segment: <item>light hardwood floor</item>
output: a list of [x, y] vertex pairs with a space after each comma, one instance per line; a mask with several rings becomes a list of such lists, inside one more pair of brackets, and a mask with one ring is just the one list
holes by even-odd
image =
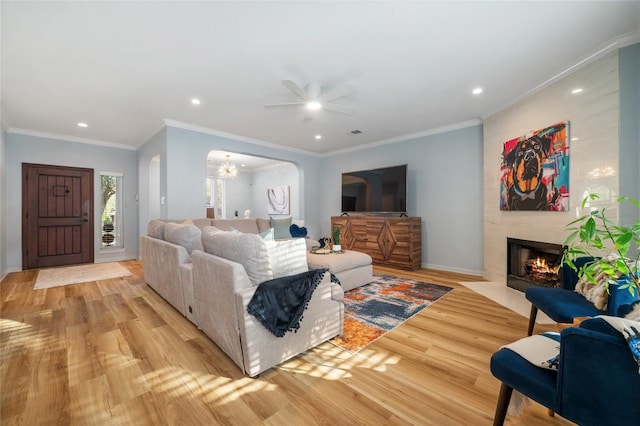
[[[9, 274], [1, 283], [0, 424], [5, 425], [179, 425], [231, 424], [238, 425], [491, 425], [500, 383], [489, 374], [490, 355], [502, 345], [526, 335], [527, 319], [459, 285], [458, 281], [478, 281], [479, 278], [422, 269], [412, 273], [377, 267], [376, 271], [455, 287], [452, 292], [353, 356], [327, 342], [253, 379], [243, 376], [238, 368], [210, 340], [145, 284], [140, 261], [121, 262], [134, 276], [34, 291], [35, 270]], [[534, 403], [521, 416], [507, 419], [507, 424], [533, 425], [567, 425], [572, 423], [558, 417], [548, 417], [544, 408]], [[554, 326], [538, 326], [538, 332]]]

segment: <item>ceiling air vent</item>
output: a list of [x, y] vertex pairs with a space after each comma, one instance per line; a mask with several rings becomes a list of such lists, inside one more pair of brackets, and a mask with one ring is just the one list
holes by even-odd
[[356, 129], [351, 131], [348, 133], [355, 135], [357, 135], [363, 133], [362, 131]]

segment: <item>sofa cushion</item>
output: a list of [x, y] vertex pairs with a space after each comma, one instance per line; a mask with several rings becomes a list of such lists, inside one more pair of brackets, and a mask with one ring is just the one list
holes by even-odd
[[271, 223], [270, 219], [258, 218], [257, 217], [256, 222], [259, 234], [261, 232], [267, 231], [270, 227], [271, 229]]
[[290, 240], [268, 241], [265, 242], [269, 255], [269, 259], [273, 273], [273, 278], [277, 278], [294, 275], [308, 271], [306, 251], [306, 242], [302, 239], [288, 239]]
[[289, 229], [292, 222], [292, 217], [281, 219], [270, 218], [271, 225], [274, 229], [275, 239], [285, 238], [290, 238], [291, 236]]
[[193, 219], [192, 221], [194, 225], [198, 227], [201, 231], [205, 228], [203, 227], [210, 226], [211, 224], [211, 219], [205, 218], [200, 218], [196, 219]]
[[158, 239], [164, 240], [164, 226], [166, 222], [159, 220], [151, 220], [148, 224], [148, 230], [147, 232], [150, 237]]
[[200, 229], [196, 225], [190, 224], [166, 223], [164, 227], [164, 236], [166, 241], [175, 244], [183, 246], [191, 256], [192, 250], [203, 250], [203, 248]]
[[259, 230], [255, 219], [211, 219], [211, 225], [215, 227], [224, 231], [229, 231], [232, 227], [236, 229], [241, 232], [245, 233], [258, 234]]
[[269, 258], [269, 254], [264, 240], [258, 234], [246, 233], [220, 232], [212, 227], [206, 227], [203, 232], [202, 239], [204, 250], [210, 254], [230, 260], [240, 264], [244, 267], [247, 274], [253, 285], [257, 285], [267, 280], [273, 279], [273, 274]]

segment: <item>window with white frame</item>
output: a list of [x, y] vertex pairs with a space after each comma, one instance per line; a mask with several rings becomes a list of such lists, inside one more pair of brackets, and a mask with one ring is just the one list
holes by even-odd
[[215, 215], [216, 218], [224, 218], [226, 213], [225, 204], [225, 180], [215, 176], [207, 176], [206, 185], [206, 203], [208, 207], [214, 207]]

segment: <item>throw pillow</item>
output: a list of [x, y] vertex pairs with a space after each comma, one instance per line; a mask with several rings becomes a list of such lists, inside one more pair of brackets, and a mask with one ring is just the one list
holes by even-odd
[[274, 228], [269, 228], [269, 229], [263, 232], [261, 232], [257, 235], [260, 235], [264, 241], [274, 241], [275, 237], [274, 236]]
[[289, 231], [293, 218], [289, 217], [284, 219], [278, 219], [272, 218], [270, 219], [271, 223], [271, 227], [274, 228], [274, 239], [288, 238], [292, 237]]
[[[274, 241], [274, 228], [270, 228], [265, 231], [257, 234], [264, 240], [267, 241]], [[232, 227], [229, 227], [229, 232], [237, 233], [241, 233], [242, 232]]]
[[273, 275], [266, 246], [266, 242], [256, 234], [245, 233], [219, 232], [212, 232], [208, 226], [203, 235], [202, 239], [205, 251], [211, 254], [240, 264], [244, 267], [248, 277], [253, 285], [257, 285], [267, 280], [273, 279]]
[[270, 241], [265, 242], [269, 255], [269, 259], [273, 273], [273, 278], [277, 278], [294, 275], [308, 271], [308, 266], [306, 254], [306, 242], [302, 239], [288, 239], [290, 240]]
[[166, 222], [158, 220], [151, 220], [148, 224], [148, 236], [152, 237], [153, 238], [164, 240], [164, 226]]
[[164, 227], [164, 235], [167, 242], [183, 246], [187, 251], [190, 256], [194, 250], [203, 250], [202, 238], [202, 234], [200, 230], [196, 225], [188, 224], [189, 225], [173, 223], [166, 223]]
[[635, 302], [630, 305], [627, 305], [629, 310], [628, 311], [624, 316], [624, 318], [629, 319], [629, 320], [640, 321], [640, 300]]
[[291, 236], [295, 238], [298, 237], [303, 238], [307, 236], [307, 229], [304, 227], [299, 227], [299, 226], [295, 224], [291, 224], [291, 225], [289, 229]]
[[586, 277], [580, 278], [575, 287], [575, 291], [582, 295], [598, 309], [604, 311], [607, 309], [608, 295], [606, 284], [608, 279], [608, 276], [598, 268], [598, 272], [594, 277], [596, 281], [595, 283], [589, 281]]

